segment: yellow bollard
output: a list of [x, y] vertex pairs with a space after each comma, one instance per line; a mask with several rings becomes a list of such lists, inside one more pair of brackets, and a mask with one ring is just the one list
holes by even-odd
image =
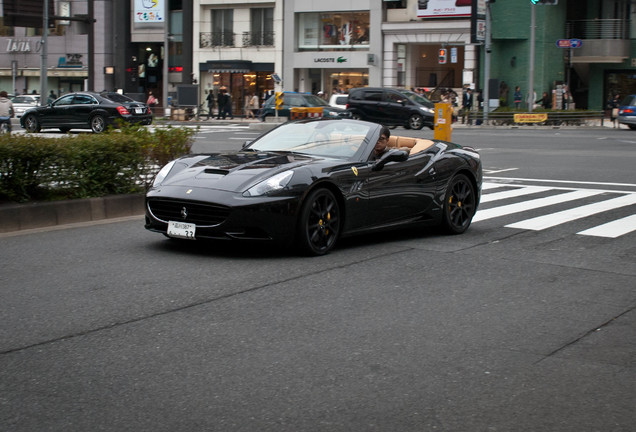
[[445, 103], [435, 103], [435, 114], [434, 135], [434, 139], [446, 141], [451, 141], [452, 125], [452, 121], [453, 109], [451, 104]]

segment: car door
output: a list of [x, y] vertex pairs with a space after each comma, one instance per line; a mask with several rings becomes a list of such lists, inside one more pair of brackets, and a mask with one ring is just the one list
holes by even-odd
[[72, 104], [69, 108], [69, 120], [72, 125], [76, 127], [87, 127], [89, 124], [90, 115], [95, 108], [97, 107], [98, 103], [91, 95], [85, 94], [77, 94], [74, 98]]
[[364, 90], [363, 97], [358, 101], [356, 103], [363, 116], [363, 118], [371, 121], [380, 121], [384, 119], [384, 110], [382, 105], [383, 93], [382, 89], [368, 89]]
[[386, 90], [384, 93], [383, 98], [384, 115], [395, 122], [402, 123], [408, 120], [410, 113], [409, 102], [406, 96], [403, 95], [398, 92], [390, 90]]
[[418, 219], [427, 214], [433, 202], [435, 191], [435, 172], [431, 164], [432, 153], [423, 153], [410, 157], [407, 161], [399, 162], [389, 162], [379, 171], [369, 170], [366, 187], [368, 198], [368, 223], [369, 227], [389, 225], [410, 220]]
[[70, 112], [73, 102], [74, 94], [69, 94], [58, 99], [52, 104], [50, 109], [45, 112], [41, 117], [41, 123], [42, 127], [62, 127], [69, 124], [71, 117]]

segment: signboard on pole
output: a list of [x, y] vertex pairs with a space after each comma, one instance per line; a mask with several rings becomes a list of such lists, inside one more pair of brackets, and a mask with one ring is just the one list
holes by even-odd
[[582, 40], [580, 39], [560, 39], [556, 41], [556, 46], [560, 48], [580, 48], [582, 44]]
[[486, 0], [472, 0], [471, 29], [471, 43], [483, 43], [486, 38]]

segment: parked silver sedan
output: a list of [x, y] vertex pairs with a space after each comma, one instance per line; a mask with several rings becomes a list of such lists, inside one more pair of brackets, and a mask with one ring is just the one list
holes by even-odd
[[18, 118], [22, 117], [23, 113], [28, 109], [39, 105], [40, 95], [32, 94], [28, 94], [26, 95], [21, 95], [13, 97], [12, 101], [14, 109], [15, 117]]

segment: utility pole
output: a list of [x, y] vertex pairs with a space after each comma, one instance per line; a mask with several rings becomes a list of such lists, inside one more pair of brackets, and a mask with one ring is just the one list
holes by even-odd
[[44, 105], [48, 95], [47, 78], [48, 80], [47, 71], [48, 55], [47, 51], [48, 27], [48, 16], [49, 0], [44, 0], [43, 13], [42, 38], [41, 41], [41, 55], [40, 78], [40, 105]]
[[169, 15], [170, 11], [169, 6], [169, 1], [164, 1], [164, 51], [163, 66], [162, 95], [163, 101], [162, 105], [164, 108], [164, 116], [166, 116], [168, 112], [169, 105], [168, 104], [169, 82], [168, 84], [169, 76], [169, 44], [170, 40], [169, 29]]
[[490, 3], [495, 0], [486, 0], [486, 29], [485, 42], [484, 65], [484, 82], [483, 97], [484, 101], [483, 118], [483, 124], [486, 125], [488, 121], [489, 105], [489, 101], [490, 97], [489, 92], [490, 70], [490, 59], [492, 38], [491, 25]]
[[536, 16], [535, 15], [535, 5], [531, 3], [531, 14], [530, 37], [530, 48], [529, 71], [529, 79], [528, 98], [527, 96], [528, 104], [528, 111], [533, 113], [534, 97], [534, 71], [535, 49]]

